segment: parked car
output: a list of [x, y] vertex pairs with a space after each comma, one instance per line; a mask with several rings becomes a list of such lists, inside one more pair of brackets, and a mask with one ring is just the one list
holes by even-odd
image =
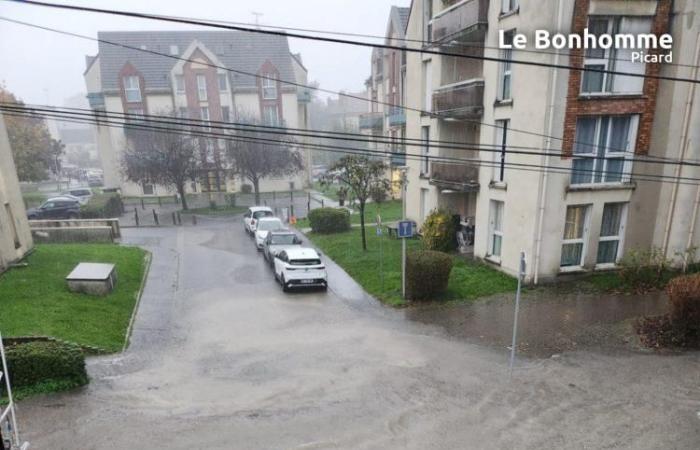
[[255, 231], [257, 222], [260, 218], [265, 217], [273, 217], [274, 215], [272, 209], [268, 207], [264, 206], [251, 206], [246, 212], [243, 219], [244, 223], [244, 227], [245, 231], [252, 235]]
[[264, 242], [269, 232], [276, 231], [284, 230], [285, 229], [284, 225], [280, 219], [275, 217], [263, 217], [258, 220], [256, 226], [255, 235], [255, 239], [256, 247], [258, 251], [262, 251]]
[[87, 204], [90, 199], [93, 195], [91, 189], [87, 188], [76, 188], [64, 192], [60, 195], [64, 196], [69, 195], [75, 197], [79, 200], [80, 204], [83, 205]]
[[293, 288], [312, 287], [320, 287], [327, 290], [327, 272], [323, 264], [317, 251], [311, 248], [301, 247], [291, 247], [284, 250], [280, 251], [274, 260], [274, 272], [276, 280], [281, 284], [284, 291], [286, 292]]
[[31, 208], [27, 210], [27, 215], [29, 220], [50, 219], [75, 219], [80, 217], [80, 203], [76, 198], [72, 198], [63, 196], [49, 199], [37, 208]]
[[297, 246], [302, 244], [302, 240], [298, 238], [294, 232], [290, 231], [272, 231], [268, 233], [263, 245], [263, 255], [267, 262], [272, 266], [274, 263], [275, 256], [281, 251], [291, 247]]

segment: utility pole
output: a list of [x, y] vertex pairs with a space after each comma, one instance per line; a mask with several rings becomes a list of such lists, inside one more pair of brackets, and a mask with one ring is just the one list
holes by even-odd
[[521, 251], [520, 256], [519, 267], [516, 293], [514, 317], [513, 330], [509, 368], [509, 379], [512, 378], [513, 367], [515, 358], [516, 349], [517, 327], [518, 323], [519, 307], [521, 292], [521, 284], [525, 271], [526, 266], [525, 253]]
[[259, 22], [259, 18], [264, 15], [263, 13], [259, 12], [251, 11], [251, 13], [255, 18], [255, 24], [256, 28], [260, 29]]

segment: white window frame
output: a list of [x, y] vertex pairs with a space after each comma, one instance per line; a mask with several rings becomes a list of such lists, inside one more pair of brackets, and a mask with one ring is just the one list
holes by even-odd
[[278, 98], [277, 89], [277, 81], [268, 74], [268, 75], [263, 76], [262, 81], [262, 95], [264, 100], [275, 100]]
[[218, 79], [219, 90], [222, 92], [227, 92], [228, 90], [228, 82], [226, 74], [223, 74], [219, 73], [218, 75], [217, 73]]
[[509, 135], [508, 134], [510, 126], [510, 119], [500, 119], [495, 121], [496, 126], [495, 130], [494, 147], [492, 155], [493, 159], [493, 171], [492, 180], [496, 183], [502, 184], [506, 182], [505, 167], [503, 176], [501, 179], [501, 171], [500, 173], [501, 164], [502, 148], [504, 144], [503, 140], [505, 136], [505, 145], [507, 148]]
[[210, 119], [210, 115], [209, 108], [207, 107], [200, 107], [200, 117], [202, 121], [209, 121]]
[[135, 75], [124, 76], [123, 81], [126, 103], [140, 103], [142, 100], [139, 77]]
[[[571, 186], [599, 185], [618, 185], [630, 182], [632, 164], [634, 156], [639, 118], [637, 114], [624, 115], [579, 116], [577, 121], [572, 163]], [[625, 147], [621, 152], [619, 148], [611, 148], [613, 118], [629, 117], [628, 134]], [[579, 136], [580, 122], [587, 119], [595, 119], [594, 145], [591, 152], [582, 151], [587, 147]], [[574, 182], [574, 161], [593, 158], [593, 166], [589, 174], [583, 174], [589, 178], [587, 182]], [[608, 173], [610, 160], [615, 160], [623, 158], [622, 174], [619, 181], [606, 181], [605, 178]], [[603, 121], [607, 121], [607, 134], [604, 138], [606, 142], [601, 146], [601, 135]], [[599, 182], [595, 179], [598, 173], [602, 174]], [[603, 166], [599, 167], [602, 162]]]
[[176, 93], [181, 94], [185, 93], [185, 80], [183, 75], [175, 75], [175, 87]]
[[[500, 101], [509, 101], [513, 99], [512, 84], [512, 49], [501, 49], [500, 56], [503, 60], [499, 65], [498, 93], [497, 98]], [[515, 29], [506, 31], [504, 37], [505, 43], [512, 43], [513, 37], [515, 34]]]
[[574, 271], [578, 271], [582, 269], [585, 261], [587, 246], [592, 205], [588, 204], [578, 204], [576, 205], [567, 205], [567, 208], [565, 212], [565, 223], [562, 233], [566, 233], [566, 218], [568, 215], [569, 208], [584, 208], [583, 229], [581, 237], [566, 239], [563, 235], [562, 239], [561, 252], [563, 255], [563, 249], [565, 245], [576, 245], [581, 244], [581, 255], [579, 263], [575, 265], [565, 266], [561, 266], [561, 255], [560, 258], [560, 272]]
[[427, 176], [431, 175], [430, 174], [430, 127], [431, 126], [425, 125], [421, 127], [421, 140], [422, 144], [421, 146], [420, 175]]
[[213, 139], [211, 139], [207, 138], [206, 140], [205, 138], [205, 161], [210, 164], [214, 164], [216, 161], [215, 153], [216, 145]]
[[206, 77], [202, 74], [198, 74], [196, 77], [198, 96], [199, 101], [208, 101], [207, 88]]
[[432, 66], [431, 60], [426, 60], [422, 62], [422, 67], [423, 71], [422, 75], [423, 89], [423, 110], [427, 112], [432, 112]]
[[231, 108], [228, 106], [224, 105], [223, 107], [222, 105], [222, 121], [225, 122], [230, 122], [231, 120]]
[[517, 0], [501, 0], [501, 14], [506, 14], [514, 11], [518, 9], [519, 5]]
[[[275, 127], [280, 125], [279, 115], [279, 111], [277, 105], [263, 105], [263, 111], [264, 123], [269, 126], [275, 126]], [[274, 111], [274, 117], [267, 112]]]
[[[489, 218], [489, 224], [488, 247], [486, 254], [488, 258], [496, 262], [500, 262], [502, 257], [504, 235], [503, 230], [505, 203], [502, 201], [490, 199]], [[494, 253], [494, 245], [498, 237], [500, 243], [498, 255]]]
[[621, 207], [619, 228], [616, 235], [605, 236], [599, 235], [598, 246], [602, 242], [608, 242], [617, 241], [618, 243], [614, 262], [604, 262], [602, 263], [598, 262], [598, 251], [596, 251], [596, 268], [599, 269], [612, 268], [616, 266], [622, 256], [628, 209], [628, 202], [609, 202], [604, 204], [603, 214], [601, 216], [601, 234], [603, 225], [602, 221], [604, 217], [605, 207], [612, 206], [612, 205]]

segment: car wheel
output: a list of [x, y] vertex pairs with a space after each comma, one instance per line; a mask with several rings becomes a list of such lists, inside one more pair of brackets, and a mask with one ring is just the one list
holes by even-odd
[[281, 279], [281, 283], [283, 292], [287, 292], [289, 291], [289, 287], [288, 289], [284, 276], [282, 276]]

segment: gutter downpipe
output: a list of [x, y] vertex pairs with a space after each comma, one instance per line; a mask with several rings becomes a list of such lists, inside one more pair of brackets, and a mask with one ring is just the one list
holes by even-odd
[[[548, 137], [545, 144], [545, 154], [542, 156], [544, 169], [540, 176], [540, 190], [539, 194], [540, 200], [537, 224], [537, 234], [535, 246], [535, 255], [533, 267], [533, 284], [538, 284], [542, 241], [543, 226], [549, 170], [550, 154], [552, 143], [553, 128], [554, 122], [555, 96], [558, 80], [558, 70], [550, 70], [550, 78], [551, 82], [549, 95], [548, 116]], [[558, 31], [562, 29], [563, 15], [563, 9], [560, 2], [557, 2], [557, 15], [558, 13], [557, 26]], [[555, 64], [559, 64], [560, 55], [558, 52], [555, 57]]]
[[[678, 164], [675, 170], [675, 180], [668, 209], [666, 222], [665, 226], [663, 243], [662, 247], [664, 256], [667, 257], [668, 248], [673, 218], [673, 212], [675, 209], [680, 180], [682, 165]], [[683, 121], [683, 127], [681, 137], [681, 147], [678, 158], [679, 163], [684, 161], [686, 157], [686, 153], [689, 146], [688, 134], [690, 125], [690, 118], [692, 111], [693, 98], [696, 84], [692, 84], [689, 90], [686, 102]], [[695, 68], [693, 70], [694, 74], [692, 78], [696, 78], [698, 61], [700, 58], [700, 33], [696, 39], [696, 51], [694, 64]], [[692, 221], [694, 226], [698, 200], [696, 194], [696, 204], [694, 207]], [[692, 239], [692, 235], [689, 235], [689, 239]]]

